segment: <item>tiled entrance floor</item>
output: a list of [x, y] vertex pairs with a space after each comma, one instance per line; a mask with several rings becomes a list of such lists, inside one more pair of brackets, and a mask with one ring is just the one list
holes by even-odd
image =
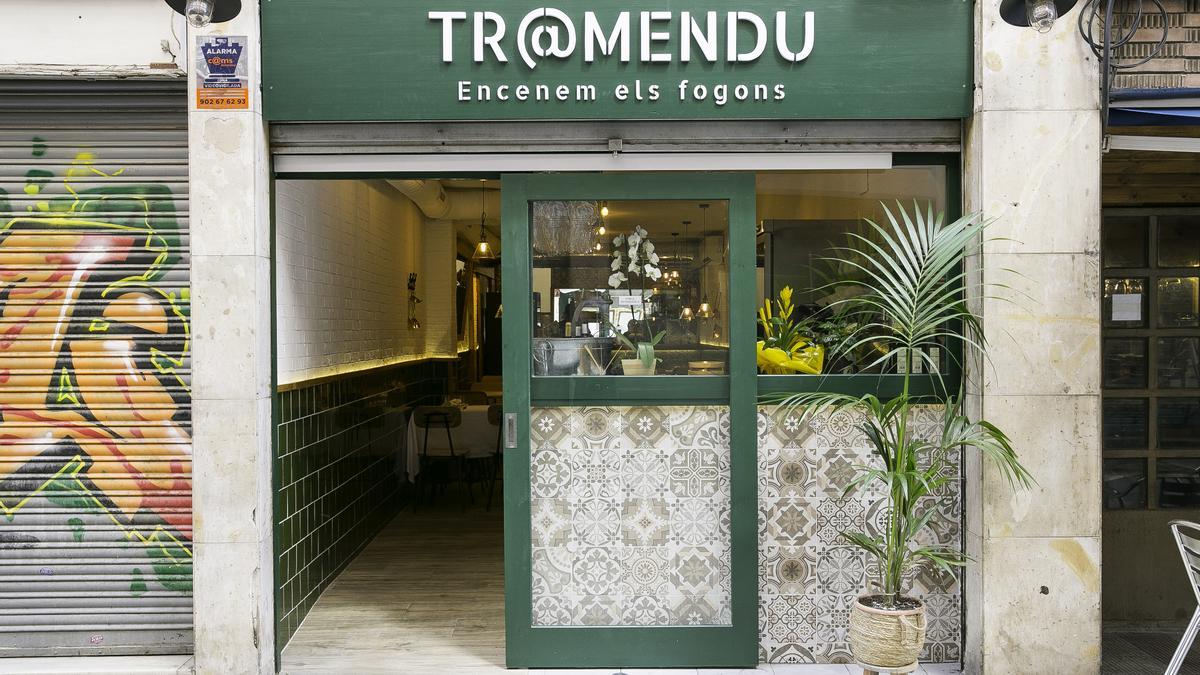
[[[409, 509], [392, 521], [325, 591], [283, 652], [283, 673], [402, 673], [406, 675], [474, 675], [511, 673], [585, 675], [642, 674], [670, 675], [679, 674], [844, 675], [859, 672], [844, 666], [763, 665], [756, 669], [697, 670], [693, 669], [659, 670], [630, 669], [505, 671], [504, 667], [502, 516], [497, 508], [486, 514], [479, 506], [463, 512], [454, 495], [414, 515]], [[922, 673], [958, 673], [957, 667], [931, 666]]]

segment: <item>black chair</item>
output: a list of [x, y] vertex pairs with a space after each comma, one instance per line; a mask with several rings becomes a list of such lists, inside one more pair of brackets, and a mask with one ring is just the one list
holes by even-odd
[[[419, 458], [419, 470], [416, 477], [416, 503], [419, 504], [424, 494], [426, 485], [436, 488], [448, 485], [456, 474], [460, 476], [463, 472], [463, 458], [455, 451], [451, 429], [462, 425], [461, 409], [453, 406], [419, 406], [413, 410], [412, 422], [419, 429], [423, 429], [423, 437]], [[430, 429], [441, 427], [445, 434], [445, 443], [439, 442], [435, 435], [433, 444], [430, 443]], [[433, 490], [429, 498], [433, 499]]]
[[491, 469], [490, 481], [488, 487], [488, 498], [485, 510], [490, 511], [496, 484], [502, 470], [503, 448], [503, 409], [501, 404], [491, 404], [488, 409], [488, 422], [497, 427], [496, 442]]

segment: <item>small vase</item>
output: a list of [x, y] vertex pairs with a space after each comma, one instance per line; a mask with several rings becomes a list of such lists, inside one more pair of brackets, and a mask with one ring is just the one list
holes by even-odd
[[924, 604], [915, 598], [903, 598], [915, 604], [913, 608], [890, 610], [873, 607], [869, 602], [871, 598], [880, 596], [863, 595], [859, 597], [852, 607], [849, 636], [851, 650], [856, 660], [865, 667], [878, 666], [880, 670], [889, 669], [901, 669], [916, 665], [926, 637], [926, 620]]
[[655, 374], [656, 367], [656, 363], [652, 361], [650, 365], [646, 366], [642, 360], [636, 359], [621, 359], [622, 369], [624, 375], [631, 376], [646, 376]]

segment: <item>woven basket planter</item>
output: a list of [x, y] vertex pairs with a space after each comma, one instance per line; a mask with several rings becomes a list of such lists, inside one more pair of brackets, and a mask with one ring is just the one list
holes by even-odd
[[865, 665], [875, 665], [884, 668], [902, 668], [916, 663], [925, 641], [926, 631], [925, 605], [918, 600], [919, 607], [909, 610], [886, 610], [873, 608], [862, 603], [863, 595], [854, 603], [851, 614], [849, 635], [851, 650], [856, 660]]

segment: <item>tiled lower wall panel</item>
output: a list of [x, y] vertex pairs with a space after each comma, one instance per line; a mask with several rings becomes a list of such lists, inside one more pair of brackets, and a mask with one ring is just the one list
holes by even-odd
[[532, 412], [532, 583], [534, 624], [542, 626], [608, 626], [727, 625], [731, 622], [729, 497], [730, 451], [728, 407], [635, 407], [535, 408]]
[[276, 481], [276, 637], [277, 649], [282, 649], [325, 588], [347, 564], [399, 510], [402, 477], [396, 475], [396, 453], [402, 448], [405, 426], [403, 407], [438, 400], [444, 389], [447, 366], [432, 361], [350, 375], [276, 394], [277, 415], [275, 471]]
[[[872, 495], [858, 494], [844, 499], [842, 489], [852, 479], [855, 466], [871, 463], [874, 459], [865, 436], [860, 429], [861, 418], [845, 412], [819, 417], [804, 425], [797, 417], [772, 408], [761, 408], [759, 416], [759, 599], [760, 661], [778, 663], [835, 663], [852, 661], [848, 643], [849, 613], [855, 598], [863, 592], [863, 579], [878, 577], [874, 564], [869, 564], [864, 554], [839, 536], [843, 529], [879, 533], [887, 513]], [[912, 577], [911, 590], [928, 604], [927, 644], [922, 659], [928, 661], [958, 661], [961, 649], [961, 588], [959, 579], [923, 569]], [[959, 469], [957, 455], [950, 469], [954, 477], [936, 497], [929, 498], [928, 507], [938, 509], [929, 541], [959, 547], [962, 541]], [[917, 433], [928, 439], [940, 432], [941, 409], [929, 407], [916, 410], [913, 421]]]

